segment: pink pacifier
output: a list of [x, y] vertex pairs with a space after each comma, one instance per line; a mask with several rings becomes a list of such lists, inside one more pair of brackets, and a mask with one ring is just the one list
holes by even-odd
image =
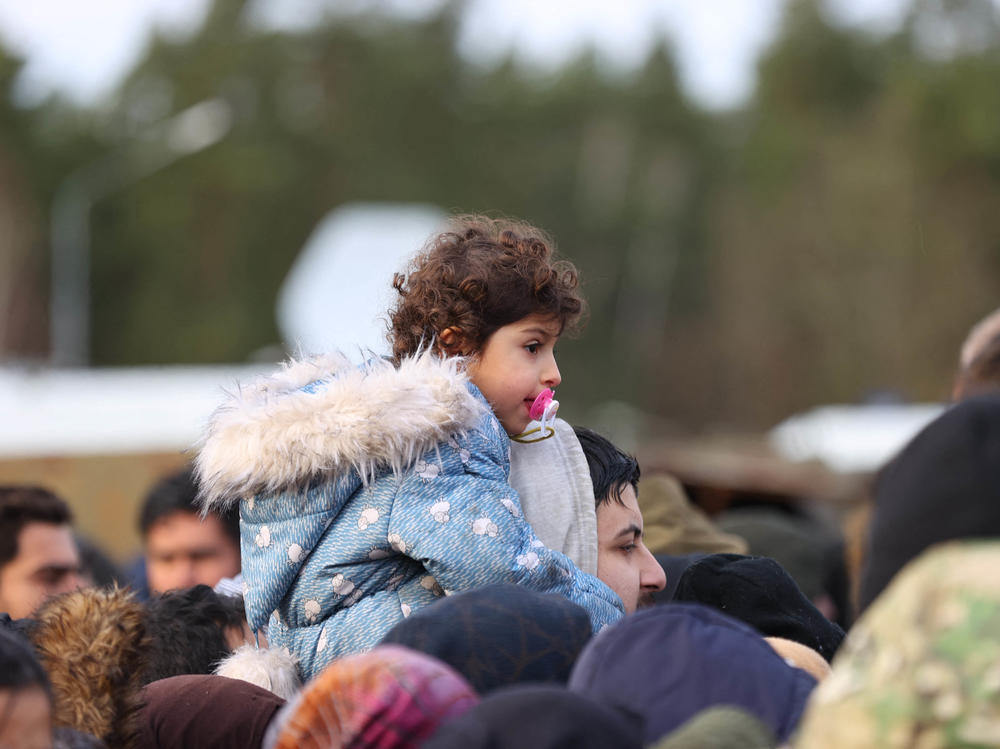
[[511, 436], [513, 440], [524, 443], [538, 442], [553, 436], [555, 432], [554, 425], [557, 411], [559, 407], [559, 402], [553, 398], [554, 394], [552, 389], [546, 388], [536, 397], [529, 409], [529, 417], [534, 421], [539, 422], [539, 426], [517, 435]]
[[553, 399], [554, 391], [549, 388], [545, 388], [534, 400], [529, 410], [529, 415], [532, 420], [543, 422], [543, 428], [545, 421], [553, 419], [559, 406], [559, 402]]

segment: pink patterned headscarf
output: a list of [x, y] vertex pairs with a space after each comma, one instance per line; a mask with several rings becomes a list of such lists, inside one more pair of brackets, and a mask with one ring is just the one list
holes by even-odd
[[418, 746], [435, 731], [439, 724], [463, 713], [480, 701], [472, 687], [452, 668], [430, 656], [396, 645], [382, 645], [367, 653], [342, 658], [333, 662], [305, 687], [300, 696], [290, 703], [275, 718], [273, 749], [401, 749]]

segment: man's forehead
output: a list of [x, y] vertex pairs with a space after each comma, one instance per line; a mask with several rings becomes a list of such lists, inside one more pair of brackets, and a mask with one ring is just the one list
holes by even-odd
[[638, 503], [636, 491], [631, 484], [626, 484], [622, 489], [620, 495], [621, 499], [621, 503], [616, 503], [622, 511], [626, 513], [641, 530], [643, 527], [643, 518]]
[[198, 557], [222, 553], [224, 539], [218, 539], [200, 540], [180, 539], [159, 542], [147, 543], [146, 554], [151, 557], [162, 557], [185, 556]]
[[217, 532], [221, 534], [224, 530], [221, 520], [214, 514], [203, 516], [195, 512], [184, 510], [177, 510], [159, 518], [149, 527], [148, 535], [173, 536], [186, 536], [195, 535], [204, 537], [213, 535]]
[[36, 566], [61, 566], [74, 567], [79, 565], [79, 553], [69, 525], [38, 522], [29, 522], [22, 527], [18, 537], [18, 559]]
[[223, 544], [229, 540], [221, 521], [211, 514], [204, 518], [194, 513], [180, 511], [166, 516], [153, 524], [149, 529], [146, 536], [146, 547], [151, 551], [178, 551], [203, 551], [207, 548]]
[[623, 502], [618, 502], [614, 498], [610, 498], [598, 507], [598, 518], [599, 530], [603, 531], [602, 535], [606, 536], [610, 534], [616, 536], [620, 534], [643, 532], [643, 520], [632, 487], [627, 487], [628, 495], [623, 489], [621, 498]]

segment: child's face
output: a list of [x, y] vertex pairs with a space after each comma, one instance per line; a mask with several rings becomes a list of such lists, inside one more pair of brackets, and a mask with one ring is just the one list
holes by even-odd
[[555, 388], [561, 381], [554, 354], [554, 347], [559, 335], [560, 327], [558, 320], [536, 315], [532, 315], [500, 328], [488, 338], [481, 351], [473, 357], [468, 368], [470, 378], [490, 403], [495, 414], [507, 433], [512, 435], [522, 433], [531, 421], [529, 410], [535, 398], [546, 388]]

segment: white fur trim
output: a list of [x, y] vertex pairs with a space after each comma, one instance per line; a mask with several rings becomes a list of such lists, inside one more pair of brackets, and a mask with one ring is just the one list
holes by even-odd
[[[231, 503], [245, 496], [301, 485], [317, 475], [337, 476], [355, 469], [365, 480], [387, 466], [400, 473], [433, 446], [453, 433], [473, 428], [487, 406], [470, 394], [461, 360], [437, 358], [428, 351], [403, 361], [398, 367], [380, 359], [360, 368], [342, 356], [330, 356], [288, 363], [280, 372], [238, 389], [213, 415], [196, 462], [204, 507]], [[313, 394], [301, 388], [317, 380], [325, 382]]]
[[223, 660], [216, 669], [215, 674], [222, 676], [245, 681], [268, 690], [287, 701], [292, 699], [301, 687], [296, 665], [296, 661], [287, 648], [279, 647], [258, 648], [251, 644], [244, 644]]

